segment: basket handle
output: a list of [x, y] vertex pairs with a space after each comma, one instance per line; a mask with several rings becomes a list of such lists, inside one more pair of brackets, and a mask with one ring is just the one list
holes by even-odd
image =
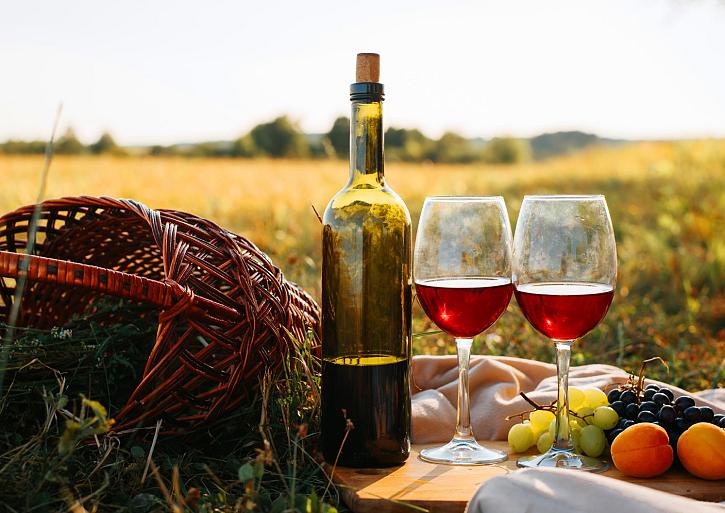
[[180, 302], [185, 297], [192, 302], [190, 314], [213, 314], [228, 320], [237, 321], [243, 319], [239, 311], [203, 297], [194, 295], [190, 290], [171, 280], [161, 281], [86, 264], [0, 250], [0, 277], [19, 279], [22, 275], [32, 282], [54, 283], [63, 286], [70, 286], [94, 290], [118, 297], [127, 298], [167, 308]]

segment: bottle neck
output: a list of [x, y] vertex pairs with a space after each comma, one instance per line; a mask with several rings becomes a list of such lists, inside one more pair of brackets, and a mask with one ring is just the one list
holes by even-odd
[[365, 102], [353, 100], [351, 114], [350, 145], [350, 179], [348, 183], [348, 188], [379, 188], [384, 186], [383, 140], [382, 117], [382, 101]]

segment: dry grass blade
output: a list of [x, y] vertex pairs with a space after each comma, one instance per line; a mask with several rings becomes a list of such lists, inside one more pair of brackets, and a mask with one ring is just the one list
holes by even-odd
[[348, 418], [346, 410], [343, 410], [342, 413], [345, 419], [346, 424], [345, 428], [345, 432], [332, 467], [329, 473], [327, 485], [323, 493], [323, 497], [327, 494], [329, 489], [333, 482], [333, 477], [338, 464], [338, 462], [350, 431], [354, 429], [354, 425], [352, 421]]
[[162, 493], [172, 513], [183, 513], [183, 507], [176, 502], [169, 491], [155, 463], [151, 460], [150, 464], [151, 470]]
[[[40, 204], [44, 198], [47, 186], [49, 171], [53, 155], [53, 147], [62, 111], [62, 102], [58, 107], [52, 129], [50, 138], [46, 146], [45, 155], [33, 216], [28, 226], [28, 237], [26, 251], [26, 255], [33, 255], [36, 234], [41, 212]], [[0, 390], [3, 390], [4, 379], [10, 345], [14, 339], [16, 325], [20, 310], [20, 305], [27, 281], [25, 275], [21, 274], [17, 281], [13, 302], [8, 319], [8, 323], [3, 340], [3, 346], [0, 355]], [[20, 268], [28, 269], [28, 261], [27, 256]]]
[[[268, 447], [272, 455], [272, 461], [279, 475], [283, 477], [284, 473], [279, 463], [278, 453], [275, 445], [272, 441], [273, 437], [270, 431], [268, 416], [269, 408], [269, 400], [272, 387], [272, 376], [268, 371], [262, 379], [262, 383], [260, 389], [262, 401], [261, 405], [260, 420], [258, 426], [258, 430], [262, 439], [263, 445], [266, 450]], [[291, 491], [287, 481], [282, 479], [287, 495], [291, 495]]]
[[313, 210], [320, 224], [323, 224], [323, 220], [321, 216], [318, 211], [314, 205], [310, 205]]
[[162, 419], [159, 419], [156, 424], [154, 435], [148, 454], [145, 468], [141, 478], [141, 483], [144, 483], [146, 479], [149, 467], [152, 463], [152, 458], [162, 423]]

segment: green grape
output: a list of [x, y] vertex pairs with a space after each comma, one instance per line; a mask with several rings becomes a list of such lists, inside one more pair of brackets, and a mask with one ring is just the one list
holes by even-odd
[[598, 427], [594, 425], [588, 425], [581, 430], [580, 441], [581, 448], [585, 454], [591, 457], [599, 457], [604, 451], [606, 444], [606, 438], [603, 431]]
[[572, 433], [581, 431], [582, 427], [578, 420], [573, 418], [570, 418], [570, 430]]
[[542, 454], [548, 451], [551, 447], [553, 443], [553, 437], [547, 432], [543, 432], [539, 437], [537, 443], [537, 450]]
[[529, 449], [534, 443], [534, 434], [531, 428], [530, 424], [515, 424], [510, 429], [508, 433], [508, 443], [515, 452], [523, 452]]
[[[538, 436], [541, 434], [542, 430], [537, 428], [527, 419], [521, 423], [530, 427], [534, 437], [534, 441], [537, 440]], [[546, 429], [545, 427], [544, 430]]]
[[582, 391], [584, 392], [586, 405], [593, 409], [595, 409], [600, 406], [608, 406], [609, 404], [607, 396], [604, 392], [597, 388], [584, 388]]
[[571, 435], [572, 442], [575, 452], [579, 453], [583, 452], [580, 444], [581, 438], [581, 430], [579, 430], [579, 431], [571, 433], [572, 437]]
[[529, 413], [529, 418], [532, 428], [536, 431], [542, 432], [546, 430], [552, 421], [555, 417], [553, 413], [547, 410], [536, 410]]
[[586, 398], [584, 392], [580, 389], [576, 387], [569, 387], [568, 392], [568, 399], [569, 409], [572, 411], [577, 411], [580, 407], [584, 406]]
[[556, 418], [554, 418], [550, 423], [547, 431], [549, 435], [553, 438], [555, 438], [556, 428]]
[[594, 411], [593, 424], [604, 430], [613, 429], [617, 424], [619, 420], [618, 414], [610, 406], [599, 406]]
[[528, 420], [525, 420], [523, 423], [530, 426], [531, 429], [534, 436], [534, 440], [537, 440], [541, 433], [545, 432], [548, 428], [548, 425], [544, 426], [543, 428], [535, 426]]
[[589, 424], [589, 425], [593, 423], [593, 419], [594, 409], [589, 407], [584, 407], [579, 409], [576, 413], [579, 418], [578, 422], [584, 427], [585, 425]]

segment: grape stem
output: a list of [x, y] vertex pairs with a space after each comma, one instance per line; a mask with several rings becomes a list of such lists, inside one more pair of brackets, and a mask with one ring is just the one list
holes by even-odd
[[527, 410], [514, 414], [510, 415], [505, 418], [507, 421], [517, 417], [520, 417], [523, 421], [523, 416], [532, 412], [536, 410], [543, 410], [550, 411], [555, 414], [555, 408], [554, 403], [544, 406], [537, 403], [533, 400], [528, 397], [523, 391], [518, 394], [535, 409], [531, 410]]
[[666, 361], [659, 357], [652, 357], [642, 361], [637, 378], [633, 373], [629, 375], [627, 383], [619, 387], [622, 390], [630, 390], [634, 393], [637, 404], [641, 403], [641, 396], [644, 391], [645, 370], [648, 364], [658, 361], [665, 366], [669, 373], [669, 366]]
[[528, 397], [526, 395], [524, 392], [520, 392], [520, 394], [519, 395], [536, 409], [547, 409], [547, 408], [540, 405]]
[[[523, 420], [524, 415], [530, 414], [534, 411], [538, 410], [542, 410], [549, 411], [555, 414], [556, 412], [556, 401], [552, 401], [549, 405], [541, 405], [536, 402], [527, 396], [523, 391], [518, 394], [535, 409], [531, 410], [527, 410], [514, 414], [504, 417], [507, 421], [518, 417]], [[584, 420], [584, 418], [573, 412], [570, 408], [569, 414], [579, 419]]]

